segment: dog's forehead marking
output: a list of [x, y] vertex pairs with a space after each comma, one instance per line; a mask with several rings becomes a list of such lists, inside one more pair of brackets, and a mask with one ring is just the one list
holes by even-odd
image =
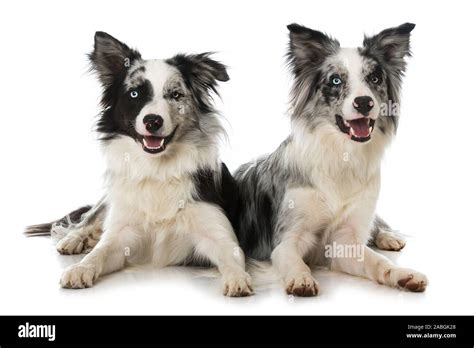
[[137, 61], [129, 68], [127, 76], [124, 83], [127, 88], [131, 88], [135, 87], [140, 84], [143, 83], [144, 78], [145, 66], [144, 66], [142, 61]]
[[341, 48], [336, 56], [336, 58], [339, 62], [346, 69], [348, 74], [349, 80], [360, 80], [363, 70], [364, 63], [363, 58], [360, 54], [358, 48]]
[[177, 75], [178, 71], [176, 68], [170, 65], [163, 60], [150, 60], [145, 62], [145, 71], [144, 76], [151, 84], [155, 93], [161, 93], [169, 80], [173, 77]]

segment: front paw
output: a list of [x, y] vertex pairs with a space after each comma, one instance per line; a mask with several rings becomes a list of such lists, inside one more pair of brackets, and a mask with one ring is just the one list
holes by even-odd
[[60, 284], [63, 288], [81, 289], [86, 288], [92, 287], [93, 284], [98, 277], [98, 273], [95, 266], [91, 265], [76, 264], [67, 268], [63, 273], [61, 277]]
[[249, 274], [244, 272], [243, 274], [236, 275], [236, 274], [224, 277], [223, 282], [223, 295], [231, 297], [241, 297], [253, 295], [253, 291]]
[[285, 282], [285, 286], [287, 294], [299, 296], [304, 297], [316, 296], [319, 291], [319, 286], [317, 281], [313, 278], [311, 274], [307, 272], [302, 273], [288, 277]]
[[424, 292], [428, 284], [428, 279], [424, 274], [414, 271], [410, 269], [400, 268], [392, 269], [390, 272], [391, 283], [399, 288], [413, 292]]

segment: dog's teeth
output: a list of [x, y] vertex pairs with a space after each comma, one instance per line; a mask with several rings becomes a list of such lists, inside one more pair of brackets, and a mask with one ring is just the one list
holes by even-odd
[[373, 127], [370, 127], [369, 130], [369, 134], [372, 133], [373, 129]]
[[350, 137], [355, 136], [354, 132], [351, 126], [350, 129], [349, 133], [351, 133], [349, 135]]
[[157, 146], [149, 146], [149, 145], [144, 137], [142, 140], [144, 146], [149, 149], [153, 150], [157, 150], [163, 148], [164, 148], [165, 142], [165, 138], [162, 138], [159, 145]]

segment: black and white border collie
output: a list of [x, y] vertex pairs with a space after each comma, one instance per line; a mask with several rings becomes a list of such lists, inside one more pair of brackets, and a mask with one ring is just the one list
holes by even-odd
[[235, 218], [235, 182], [224, 164], [219, 161], [218, 142], [224, 131], [212, 102], [212, 93], [216, 94], [217, 82], [229, 80], [225, 66], [211, 59], [209, 54], [186, 55], [180, 54], [165, 60], [144, 60], [139, 53], [106, 33], [96, 32], [93, 52], [89, 56], [92, 68], [103, 87], [102, 110], [97, 129], [101, 135], [101, 142], [106, 162], [106, 195], [95, 207], [85, 207], [52, 224], [32, 226], [26, 231], [32, 234], [48, 233], [62, 237], [56, 248], [62, 253], [69, 254], [90, 251], [79, 263], [71, 266], [64, 271], [59, 283], [66, 288], [80, 288], [91, 287], [98, 277], [121, 269], [128, 265], [149, 262], [159, 267], [207, 262], [217, 266], [223, 278], [224, 294], [228, 296], [244, 296], [252, 294], [251, 281], [245, 270], [245, 259], [230, 222]]
[[404, 246], [404, 240], [389, 230], [384, 221], [374, 215], [380, 187], [380, 166], [384, 151], [396, 133], [401, 82], [406, 66], [405, 57], [410, 55], [410, 33], [416, 25], [407, 23], [398, 27], [387, 29], [372, 37], [365, 37], [361, 48], [341, 48], [339, 42], [323, 33], [297, 24], [289, 25], [290, 37], [288, 60], [294, 79], [292, 94], [291, 135], [270, 155], [240, 167], [235, 175], [240, 191], [240, 214], [235, 229], [242, 247], [248, 256], [258, 260], [271, 259], [273, 266], [283, 280], [287, 293], [302, 296], [315, 296], [318, 292], [318, 284], [311, 274], [311, 265], [326, 264], [331, 269], [370, 279], [385, 285], [404, 288], [413, 291], [423, 291], [429, 281], [423, 274], [394, 265], [390, 260], [367, 246], [373, 231], [377, 247], [396, 251]]

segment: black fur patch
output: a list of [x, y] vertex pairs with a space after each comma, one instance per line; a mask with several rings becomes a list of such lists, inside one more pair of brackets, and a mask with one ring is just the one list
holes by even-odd
[[202, 169], [193, 174], [193, 178], [194, 184], [196, 188], [197, 194], [194, 198], [199, 201], [215, 204], [221, 208], [233, 226], [234, 226], [238, 218], [237, 206], [238, 188], [234, 179], [225, 164], [221, 162], [221, 171], [218, 173], [209, 169]]
[[145, 105], [152, 100], [154, 92], [151, 84], [147, 79], [140, 85], [132, 89], [138, 91], [138, 97], [134, 99], [130, 97], [130, 91], [125, 89], [122, 83], [114, 98], [112, 105], [104, 110], [97, 124], [97, 131], [106, 134], [102, 139], [109, 139], [118, 134], [131, 136], [134, 139], [138, 137], [137, 133], [134, 126], [135, 119]]

